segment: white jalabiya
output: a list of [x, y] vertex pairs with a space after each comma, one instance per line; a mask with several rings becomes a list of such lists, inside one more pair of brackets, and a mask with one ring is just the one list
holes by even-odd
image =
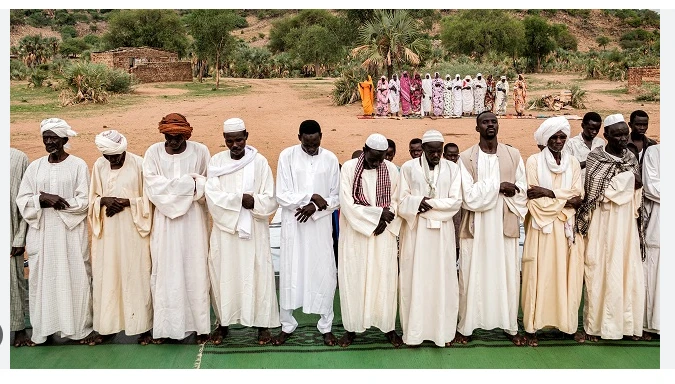
[[[93, 312], [93, 328], [101, 334], [112, 334], [124, 330], [127, 335], [135, 335], [151, 330], [153, 322], [153, 312], [150, 282], [151, 277], [150, 234], [152, 222], [152, 207], [144, 190], [142, 172], [143, 158], [127, 151], [124, 164], [120, 169], [111, 169], [109, 161], [102, 156], [94, 163], [89, 194], [89, 207], [88, 216], [92, 229]], [[106, 208], [99, 203], [103, 197], [113, 197], [129, 199], [130, 206], [111, 217], [106, 217]]]
[[462, 91], [461, 86], [462, 88], [462, 80], [457, 78], [453, 81], [452, 102], [452, 116], [457, 117], [462, 116], [463, 104], [462, 98], [463, 96]]
[[145, 154], [143, 168], [143, 175], [148, 197], [155, 206], [150, 242], [152, 258], [152, 272], [151, 285], [153, 297], [154, 315], [153, 338], [183, 339], [191, 333], [206, 334], [210, 332], [209, 282], [207, 262], [208, 254], [208, 220], [204, 195], [207, 168], [210, 156], [206, 145], [187, 140], [187, 147], [183, 153], [171, 155], [166, 152], [164, 142], [156, 143], [149, 147]]
[[389, 90], [388, 96], [390, 113], [394, 114], [400, 111], [400, 80], [395, 80], [391, 78], [388, 84]]
[[485, 79], [482, 76], [481, 79], [482, 80], [474, 79], [474, 87], [473, 91], [474, 97], [474, 112], [476, 115], [479, 114], [485, 110], [485, 97], [487, 86]]
[[644, 263], [644, 278], [646, 291], [645, 304], [644, 330], [653, 333], [660, 333], [660, 284], [659, 280], [660, 254], [660, 144], [648, 146], [643, 157], [643, 184], [644, 202], [646, 215], [645, 219], [645, 235], [646, 259]]
[[443, 116], [452, 116], [453, 102], [452, 98], [453, 90], [453, 83], [452, 79], [448, 78], [444, 82], [444, 92], [443, 90], [444, 98], [444, 103]]
[[[459, 168], [456, 164], [444, 159], [425, 177], [424, 169], [419, 158], [407, 161], [401, 168], [399, 191], [399, 214], [405, 221], [402, 225], [400, 235], [400, 316], [404, 343], [411, 345], [416, 345], [430, 339], [438, 346], [443, 346], [454, 339], [456, 331], [459, 301], [459, 290], [455, 259], [456, 253], [453, 217], [461, 208], [461, 177]], [[434, 208], [423, 213], [418, 213], [418, 209], [423, 197], [429, 197], [429, 186], [427, 179], [434, 180], [435, 197], [426, 201]]]
[[[89, 172], [86, 163], [81, 159], [71, 154], [64, 160], [58, 163], [48, 163], [48, 156], [37, 159], [29, 165], [23, 178], [16, 200], [20, 213], [29, 226], [26, 238], [26, 250], [30, 267], [29, 282], [29, 308], [31, 323], [33, 328], [31, 340], [37, 344], [44, 343], [48, 336], [55, 333], [64, 338], [81, 339], [92, 333], [91, 268], [87, 220]], [[55, 194], [68, 201], [69, 208], [58, 210], [51, 208], [41, 208], [39, 200], [40, 192]]]
[[[290, 311], [302, 307], [304, 313], [314, 313], [323, 315], [318, 327], [322, 333], [330, 332], [333, 315], [333, 300], [337, 282], [336, 269], [332, 240], [332, 212], [339, 207], [339, 164], [336, 156], [324, 148], [319, 148], [318, 154], [311, 156], [304, 152], [300, 144], [284, 149], [279, 156], [277, 173], [276, 196], [278, 203], [282, 207], [279, 288], [280, 313], [283, 332], [291, 333], [298, 326]], [[316, 211], [305, 223], [298, 222], [295, 215], [297, 209], [309, 204], [313, 194], [318, 194], [324, 198], [328, 205], [324, 211]]]
[[[474, 81], [470, 79], [464, 79], [462, 87], [463, 87], [462, 91], [462, 112], [466, 114], [467, 113], [472, 114], [474, 109]], [[464, 89], [464, 87], [469, 87], [468, 89]]]
[[634, 174], [628, 170], [613, 177], [605, 191], [599, 206], [591, 214], [591, 219], [586, 239], [585, 271], [584, 278], [586, 288], [584, 299], [584, 329], [587, 334], [598, 336], [604, 339], [620, 339], [624, 336], [642, 335], [645, 299], [644, 273], [642, 265], [637, 224], [642, 189], [634, 190]]
[[[591, 148], [589, 149], [586, 144], [583, 138], [581, 132], [579, 135], [572, 137], [567, 140], [563, 149], [563, 152], [568, 153], [576, 158], [580, 163], [585, 162], [587, 157], [591, 150], [605, 145], [605, 141], [601, 138], [597, 136], [592, 140]], [[585, 177], [586, 168], [585, 167], [581, 169], [582, 174], [581, 176], [582, 188], [583, 188]]]
[[475, 212], [474, 221], [473, 238], [460, 238], [460, 274], [459, 278], [460, 294], [460, 302], [458, 331], [465, 336], [470, 336], [475, 328], [488, 329], [500, 328], [513, 335], [517, 333], [518, 328], [517, 319], [519, 300], [520, 276], [518, 254], [518, 238], [504, 237], [503, 222], [503, 205], [507, 204], [509, 210], [515, 214], [522, 220], [527, 212], [526, 199], [527, 182], [523, 162], [521, 158], [515, 173], [515, 185], [521, 190], [511, 198], [499, 193], [500, 185], [499, 161], [496, 154], [487, 154], [478, 150], [478, 180], [474, 180], [464, 164], [459, 160], [462, 177], [462, 188], [463, 208]]
[[506, 115], [507, 99], [509, 91], [509, 86], [508, 81], [502, 82], [500, 79], [496, 84], [496, 90], [495, 107], [497, 112], [496, 115]]
[[[214, 224], [210, 239], [209, 272], [213, 296], [213, 305], [220, 325], [225, 326], [233, 324], [269, 328], [279, 327], [280, 322], [269, 236], [269, 217], [275, 213], [278, 206], [274, 196], [274, 185], [272, 172], [265, 157], [257, 153], [254, 159], [242, 168], [232, 172], [215, 177], [208, 178], [205, 189], [206, 199]], [[210, 161], [209, 168], [225, 167], [244, 160], [232, 160], [230, 151], [224, 151], [213, 156]], [[240, 219], [243, 213], [250, 214], [252, 218], [248, 238], [241, 236]], [[254, 198], [254, 208], [249, 210], [242, 207], [242, 199], [245, 192]]]
[[427, 78], [428, 74], [426, 74], [424, 79], [422, 79], [422, 85], [423, 95], [421, 103], [421, 109], [423, 113], [430, 113], [432, 108], [432, 81], [431, 77]]
[[578, 328], [578, 313], [582, 292], [584, 264], [583, 255], [583, 239], [577, 235], [575, 240], [573, 230], [575, 209], [565, 207], [566, 201], [575, 196], [583, 197], [583, 190], [581, 186], [579, 162], [567, 154], [562, 155], [560, 167], [554, 162], [550, 165], [546, 159], [551, 153], [546, 147], [542, 152], [532, 155], [527, 161], [526, 168], [528, 187], [539, 186], [552, 190], [556, 198], [543, 197], [526, 201], [529, 212], [525, 220], [525, 229], [526, 233], [522, 263], [522, 298], [523, 320], [525, 331], [529, 333], [551, 326], [569, 334], [575, 333]]
[[[370, 205], [366, 206], [355, 204], [352, 195], [356, 165], [359, 159], [352, 159], [344, 163], [341, 172], [340, 199], [340, 232], [338, 256], [338, 273], [342, 319], [345, 330], [360, 333], [373, 326], [386, 333], [395, 329], [398, 286], [397, 239], [402, 221], [397, 215], [381, 235], [374, 236], [374, 232], [379, 223], [383, 208], [376, 206], [377, 169], [364, 169], [362, 175], [362, 184], [363, 192]], [[391, 200], [390, 211], [396, 215], [397, 209], [395, 192], [398, 186], [399, 171], [393, 163], [385, 160], [391, 184]]]

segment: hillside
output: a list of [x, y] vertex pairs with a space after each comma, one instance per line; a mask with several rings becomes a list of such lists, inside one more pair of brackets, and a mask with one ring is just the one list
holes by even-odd
[[[540, 15], [548, 19], [549, 23], [561, 23], [567, 25], [570, 32], [578, 40], [578, 50], [582, 52], [598, 49], [598, 45], [595, 41], [598, 36], [607, 36], [611, 40], [606, 49], [619, 47], [618, 42], [621, 35], [631, 29], [623, 20], [616, 16], [607, 14], [601, 10], [590, 10], [584, 13], [573, 15], [567, 12], [550, 10], [546, 12], [541, 12]], [[253, 47], [263, 47], [269, 42], [269, 34], [273, 23], [283, 17], [298, 13], [293, 10], [287, 10], [284, 15], [270, 18], [259, 18], [255, 13], [261, 16], [265, 16], [264, 12], [255, 12], [247, 11], [246, 19], [248, 23], [247, 27], [234, 30], [232, 34], [241, 39]], [[17, 45], [21, 38], [27, 35], [42, 34], [43, 37], [55, 37], [60, 39], [60, 33], [51, 27], [38, 28], [27, 25], [20, 25], [10, 27], [10, 46]], [[101, 35], [105, 32], [107, 25], [105, 21], [87, 21], [85, 22], [77, 22], [74, 26], [78, 33], [78, 37], [82, 37], [88, 34]], [[433, 37], [437, 37], [440, 32], [440, 22], [436, 20], [429, 34]], [[516, 18], [523, 19], [528, 13], [524, 10], [512, 10], [511, 12]], [[445, 16], [455, 14], [457, 10], [440, 10], [440, 15]], [[650, 31], [656, 28], [642, 26], [641, 28]], [[96, 25], [92, 29], [92, 24]]]

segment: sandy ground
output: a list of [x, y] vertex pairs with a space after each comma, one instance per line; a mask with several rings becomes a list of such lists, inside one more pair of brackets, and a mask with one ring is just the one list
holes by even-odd
[[[435, 129], [443, 133], [447, 142], [456, 142], [462, 151], [478, 141], [474, 118], [450, 119], [358, 119], [362, 112], [360, 103], [344, 106], [334, 106], [331, 101], [332, 79], [317, 80], [309, 79], [222, 79], [226, 83], [244, 83], [252, 86], [247, 94], [222, 97], [167, 100], [162, 96], [180, 94], [182, 90], [157, 88], [155, 83], [138, 86], [136, 92], [148, 98], [133, 108], [116, 108], [91, 117], [76, 117], [76, 106], [66, 107], [55, 116], [65, 119], [80, 136], [71, 139], [71, 153], [84, 159], [90, 167], [100, 155], [94, 144], [94, 135], [106, 129], [117, 129], [127, 136], [130, 152], [142, 155], [151, 144], [164, 139], [157, 129], [158, 123], [165, 114], [176, 112], [184, 114], [194, 129], [191, 139], [206, 144], [212, 155], [225, 149], [222, 134], [222, 122], [231, 117], [239, 117], [244, 120], [250, 134], [248, 142], [266, 156], [275, 174], [278, 156], [281, 150], [299, 142], [297, 136], [299, 123], [308, 118], [320, 122], [323, 132], [322, 146], [334, 152], [341, 162], [348, 160], [354, 150], [361, 148], [369, 134], [378, 132], [395, 141], [398, 147], [394, 163], [400, 165], [409, 160], [408, 143], [413, 137], [421, 137], [426, 130]], [[603, 117], [611, 113], [623, 113], [626, 119], [634, 109], [644, 109], [650, 116], [648, 136], [660, 140], [660, 104], [656, 102], [635, 103], [633, 95], [606, 92], [626, 87], [626, 82], [584, 81], [580, 84], [587, 92], [586, 110], [569, 110], [562, 113], [581, 116], [590, 110], [598, 111]], [[538, 151], [532, 135], [543, 119], [505, 119], [500, 119], [499, 140], [520, 149], [523, 159]], [[39, 131], [39, 124], [42, 119], [53, 116], [36, 116], [33, 120], [13, 120], [10, 126], [11, 146], [23, 151], [33, 160], [45, 154]], [[528, 75], [530, 90], [527, 101], [538, 95], [556, 93], [571, 82], [581, 79], [578, 75], [546, 75]], [[572, 120], [572, 136], [580, 132], [581, 120]], [[554, 115], [549, 111], [530, 110], [531, 116]], [[507, 113], [514, 113], [513, 102], [510, 96]]]

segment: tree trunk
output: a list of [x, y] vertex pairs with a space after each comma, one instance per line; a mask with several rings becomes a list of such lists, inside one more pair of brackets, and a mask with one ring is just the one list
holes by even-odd
[[220, 51], [217, 51], [216, 54], [215, 73], [216, 71], [216, 87], [215, 85], [216, 90], [219, 89], [219, 85], [220, 75], [219, 71], [220, 67]]
[[387, 68], [387, 79], [391, 79], [393, 75], [393, 65], [388, 65]]
[[204, 69], [204, 60], [198, 60], [199, 69], [198, 78], [199, 83], [202, 83], [203, 81]]

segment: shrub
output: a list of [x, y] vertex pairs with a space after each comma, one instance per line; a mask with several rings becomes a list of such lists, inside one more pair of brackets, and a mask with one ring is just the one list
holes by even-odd
[[636, 101], [660, 101], [660, 86], [655, 84], [644, 84], [640, 89], [638, 94], [635, 98]]
[[92, 102], [95, 103], [105, 103], [111, 93], [130, 93], [135, 82], [133, 77], [125, 71], [118, 69], [111, 69], [102, 64], [96, 64], [85, 62], [79, 62], [64, 68], [63, 75], [64, 82], [67, 88], [61, 94], [61, 101], [63, 105]]
[[10, 59], [10, 80], [25, 80], [28, 76], [30, 71], [28, 67], [21, 60], [15, 59]]
[[29, 86], [35, 87], [37, 88], [42, 87], [45, 81], [49, 77], [49, 73], [40, 68], [33, 68], [29, 74]]
[[585, 109], [586, 107], [584, 103], [586, 100], [586, 91], [582, 89], [577, 85], [573, 85], [570, 90], [571, 90], [571, 106], [578, 109]]
[[367, 74], [365, 70], [359, 66], [354, 66], [354, 67], [344, 70], [339, 78], [335, 80], [332, 95], [332, 99], [334, 104], [339, 106], [353, 103], [354, 102], [360, 100], [360, 95], [358, 91], [358, 83], [367, 79]]
[[62, 40], [66, 40], [70, 38], [76, 38], [77, 36], [77, 32], [76, 30], [73, 26], [67, 25], [60, 29], [60, 33], [61, 37]]

